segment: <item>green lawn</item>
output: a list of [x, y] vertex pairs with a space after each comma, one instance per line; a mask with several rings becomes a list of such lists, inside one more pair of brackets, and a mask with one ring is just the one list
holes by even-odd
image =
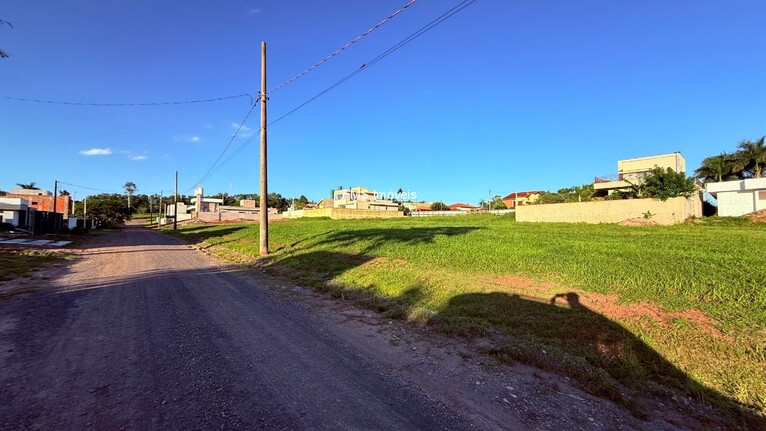
[[[520, 361], [567, 374], [580, 381], [587, 390], [632, 406], [620, 387], [663, 392], [669, 387], [726, 406], [732, 400], [762, 413], [766, 410], [766, 267], [761, 251], [766, 240], [766, 227], [741, 220], [709, 220], [693, 225], [634, 227], [607, 225], [517, 223], [510, 217], [474, 216], [466, 217], [342, 221], [306, 219], [270, 225], [272, 255], [266, 259], [268, 270], [340, 297], [356, 300], [391, 316], [421, 320], [442, 331], [468, 336], [493, 334], [498, 343], [488, 352], [506, 361]], [[231, 258], [258, 256], [258, 225], [194, 225], [179, 227], [179, 234], [193, 241], [205, 241]]]
[[18, 250], [10, 250], [0, 249], [0, 283], [16, 277], [28, 275], [32, 271], [46, 266], [54, 261], [66, 258], [67, 257], [59, 253], [46, 250], [35, 250], [33, 249], [20, 251]]

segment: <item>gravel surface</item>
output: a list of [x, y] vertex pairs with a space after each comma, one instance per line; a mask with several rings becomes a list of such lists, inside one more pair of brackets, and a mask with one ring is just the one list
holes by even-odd
[[261, 274], [233, 269], [168, 235], [137, 227], [129, 227], [93, 240], [73, 263], [56, 267], [30, 279], [0, 285], [0, 291], [25, 291], [0, 303], [0, 429], [216, 429], [321, 430], [620, 429], [698, 429], [704, 425], [657, 401], [655, 416], [642, 421], [609, 402], [584, 393], [565, 378], [520, 365], [508, 367], [478, 353], [488, 340], [455, 340], [402, 321], [390, 321], [374, 313]]

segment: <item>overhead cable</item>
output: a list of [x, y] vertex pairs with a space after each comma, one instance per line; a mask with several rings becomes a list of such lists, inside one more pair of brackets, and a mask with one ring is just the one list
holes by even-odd
[[255, 101], [250, 107], [244, 118], [239, 124], [235, 131], [222, 151], [217, 158], [213, 163], [208, 170], [193, 186], [186, 190], [187, 192], [193, 189], [197, 185], [201, 183], [211, 175], [211, 173], [228, 149], [239, 133], [245, 125], [245, 123], [253, 111], [258, 102], [259, 101]]
[[133, 103], [95, 103], [81, 102], [57, 101], [14, 97], [8, 96], [0, 96], [0, 98], [14, 101], [18, 101], [34, 103], [61, 105], [87, 106], [108, 107], [141, 106], [151, 106], [174, 105], [208, 103], [221, 101], [244, 97], [249, 98], [252, 106], [254, 98], [249, 94], [245, 93], [243, 94], [204, 99], [181, 101], [153, 102]]
[[268, 92], [269, 95], [283, 88], [307, 74], [347, 49], [360, 40], [394, 18], [406, 9], [413, 5], [418, 0], [411, 0], [410, 2], [403, 6], [387, 17], [360, 35], [318, 62], [304, 70]]
[[465, 0], [460, 3], [396, 44], [373, 59], [365, 63], [359, 68], [349, 74], [304, 102], [268, 124], [270, 126], [282, 120], [347, 81], [376, 63], [399, 49], [450, 18], [475, 2], [477, 0]]

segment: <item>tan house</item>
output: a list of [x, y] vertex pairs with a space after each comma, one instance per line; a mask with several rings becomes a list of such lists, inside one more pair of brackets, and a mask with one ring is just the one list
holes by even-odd
[[596, 177], [593, 184], [596, 196], [606, 196], [616, 191], [629, 189], [632, 184], [636, 184], [642, 182], [651, 171], [657, 167], [664, 169], [669, 168], [677, 172], [686, 172], [685, 160], [679, 152], [674, 153], [644, 157], [629, 159], [619, 160], [617, 164], [617, 174]]
[[[391, 211], [398, 211], [399, 204], [391, 200], [379, 199], [382, 195], [377, 192], [369, 190], [364, 187], [356, 187], [346, 190], [334, 190], [332, 208], [338, 208], [368, 210]], [[326, 207], [324, 200], [322, 200], [322, 207]]]
[[455, 203], [448, 206], [448, 207], [450, 211], [456, 211], [473, 212], [481, 209], [479, 207], [463, 203]]
[[433, 202], [407, 202], [402, 204], [404, 205], [402, 206], [412, 211], [431, 211], [431, 208], [433, 204]]
[[538, 201], [540, 197], [540, 191], [524, 191], [520, 192], [513, 192], [501, 199], [508, 209], [516, 209], [517, 206], [521, 205], [525, 205], [532, 204]]

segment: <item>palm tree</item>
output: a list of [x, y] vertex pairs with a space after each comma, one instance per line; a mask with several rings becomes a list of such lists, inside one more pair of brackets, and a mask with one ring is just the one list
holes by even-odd
[[766, 135], [758, 140], [754, 141], [742, 141], [738, 146], [739, 150], [737, 155], [744, 167], [744, 169], [748, 175], [757, 178], [762, 178], [764, 169], [766, 165], [766, 143], [765, 145]]
[[[0, 58], [8, 58], [9, 56], [9, 54], [3, 50], [1, 48], [0, 51]], [[4, 25], [8, 25], [12, 30], [13, 26], [9, 22], [2, 20], [0, 20], [0, 26]]]
[[16, 185], [20, 187], [21, 189], [38, 190], [40, 189], [37, 187], [36, 186], [36, 182], [31, 182], [29, 183], [17, 183]]
[[703, 159], [701, 166], [695, 170], [695, 176], [705, 182], [717, 182], [733, 180], [739, 177], [744, 167], [741, 163], [740, 158], [724, 152], [717, 156], [713, 156]]

